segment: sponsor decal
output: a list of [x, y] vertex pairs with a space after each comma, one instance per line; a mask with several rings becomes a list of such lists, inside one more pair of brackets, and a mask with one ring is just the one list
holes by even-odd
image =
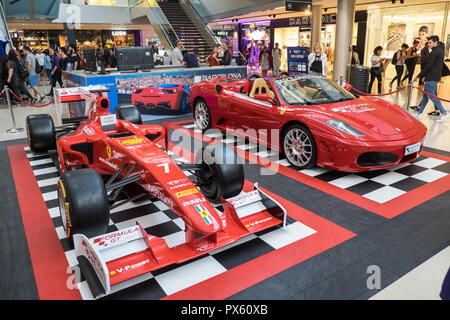
[[185, 183], [178, 185], [169, 187], [170, 190], [179, 189], [177, 188], [187, 187], [192, 185], [192, 183], [188, 182], [189, 183]]
[[368, 104], [359, 104], [355, 105], [351, 105], [334, 108], [331, 110], [335, 112], [350, 113], [359, 113], [373, 111], [376, 109], [374, 108], [368, 107]]
[[143, 138], [134, 138], [132, 139], [128, 139], [119, 141], [122, 143], [120, 144], [129, 145], [134, 145], [142, 143], [145, 141]]
[[176, 185], [180, 183], [184, 182], [188, 180], [188, 178], [184, 178], [180, 179], [167, 182], [167, 184], [171, 186]]
[[271, 220], [272, 220], [272, 217], [268, 217], [268, 218], [261, 220], [249, 223], [245, 225], [246, 228], [253, 227], [255, 226]]
[[108, 144], [106, 147], [106, 150], [108, 158], [110, 158], [112, 153], [111, 148]]
[[196, 188], [192, 188], [187, 190], [186, 190], [175, 193], [175, 196], [176, 194], [177, 198], [179, 198], [190, 195], [197, 193], [198, 193], [198, 189]]
[[229, 202], [236, 208], [241, 207], [247, 204], [253, 203], [262, 200], [258, 190], [253, 190], [253, 191], [246, 193], [242, 193], [234, 198], [228, 199], [228, 203]]
[[118, 273], [126, 272], [127, 271], [142, 267], [147, 264], [150, 263], [150, 259], [148, 259], [131, 265], [127, 265], [123, 267], [117, 269], [110, 272], [110, 275], [115, 275]]
[[160, 188], [154, 185], [148, 184], [147, 184], [143, 187], [150, 193], [155, 197], [162, 201], [162, 202], [170, 208], [172, 209], [174, 208], [174, 204], [173, 200], [165, 195], [161, 190], [163, 188]]
[[280, 111], [280, 115], [284, 115], [284, 114], [286, 111], [286, 109], [281, 109]]
[[91, 136], [95, 135], [95, 133], [93, 129], [86, 126], [81, 129], [87, 134]]
[[201, 203], [206, 202], [206, 199], [204, 198], [198, 198], [196, 199], [191, 200], [184, 202], [183, 201], [183, 206], [186, 207], [197, 204]]
[[202, 205], [196, 205], [194, 206], [197, 211], [202, 217], [205, 222], [209, 225], [213, 223], [212, 219], [211, 218], [208, 210]]
[[134, 227], [126, 229], [125, 229], [96, 238], [93, 240], [93, 244], [98, 246], [99, 248], [102, 247], [106, 247], [110, 245], [115, 244], [129, 237], [133, 234], [140, 231], [139, 227]]
[[107, 160], [100, 157], [98, 158], [99, 160], [100, 161], [116, 170], [120, 169], [119, 168], [118, 166], [114, 164]]

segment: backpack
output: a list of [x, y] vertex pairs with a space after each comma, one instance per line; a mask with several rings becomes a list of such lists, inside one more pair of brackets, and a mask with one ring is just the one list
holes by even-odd
[[39, 74], [42, 72], [43, 68], [38, 62], [36, 58], [35, 65], [35, 71], [38, 75]]
[[19, 75], [18, 73], [20, 79], [24, 80], [28, 79], [29, 75], [29, 72], [25, 66], [24, 62], [23, 61], [19, 61], [19, 63], [17, 63], [18, 71]]
[[396, 51], [392, 58], [391, 64], [392, 63], [394, 65], [396, 65], [397, 61], [397, 55], [399, 51]]

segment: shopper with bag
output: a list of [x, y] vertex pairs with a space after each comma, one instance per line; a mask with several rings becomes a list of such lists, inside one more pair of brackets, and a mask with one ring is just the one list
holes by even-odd
[[[32, 104], [36, 102], [36, 101], [26, 88], [26, 79], [28, 76], [28, 72], [20, 62], [18, 53], [13, 49], [11, 49], [8, 54], [8, 60], [7, 65], [8, 71], [7, 84], [16, 97], [20, 98], [22, 93], [26, 95]], [[13, 96], [12, 100], [19, 104], [18, 99]]]

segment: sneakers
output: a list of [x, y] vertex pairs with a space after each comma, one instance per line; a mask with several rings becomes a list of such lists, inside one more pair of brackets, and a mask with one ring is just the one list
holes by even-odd
[[41, 95], [39, 101], [39, 102], [43, 102], [41, 101], [45, 99], [45, 95]]
[[447, 114], [443, 115], [437, 120], [436, 121], [437, 123], [441, 123], [450, 118], [450, 116], [447, 112]]
[[439, 116], [440, 114], [440, 112], [436, 111], [431, 111], [433, 112], [429, 112], [428, 115], [433, 116]]
[[422, 113], [414, 112], [413, 116], [414, 114], [414, 118], [415, 117], [420, 120], [422, 119]]
[[419, 111], [420, 110], [420, 106], [410, 106], [410, 110], [411, 109], [415, 111]]

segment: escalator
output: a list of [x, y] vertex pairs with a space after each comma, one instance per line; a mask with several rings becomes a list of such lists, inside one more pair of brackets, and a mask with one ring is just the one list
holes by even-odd
[[130, 4], [131, 16], [133, 20], [138, 20], [144, 16], [146, 16], [152, 25], [158, 36], [164, 48], [172, 50], [176, 47], [177, 42], [181, 41], [185, 49], [193, 52], [199, 57], [201, 62], [205, 62], [207, 57], [213, 50], [215, 45], [218, 43], [212, 32], [197, 14], [190, 4], [188, 0], [170, 1], [142, 0], [130, 0]]

